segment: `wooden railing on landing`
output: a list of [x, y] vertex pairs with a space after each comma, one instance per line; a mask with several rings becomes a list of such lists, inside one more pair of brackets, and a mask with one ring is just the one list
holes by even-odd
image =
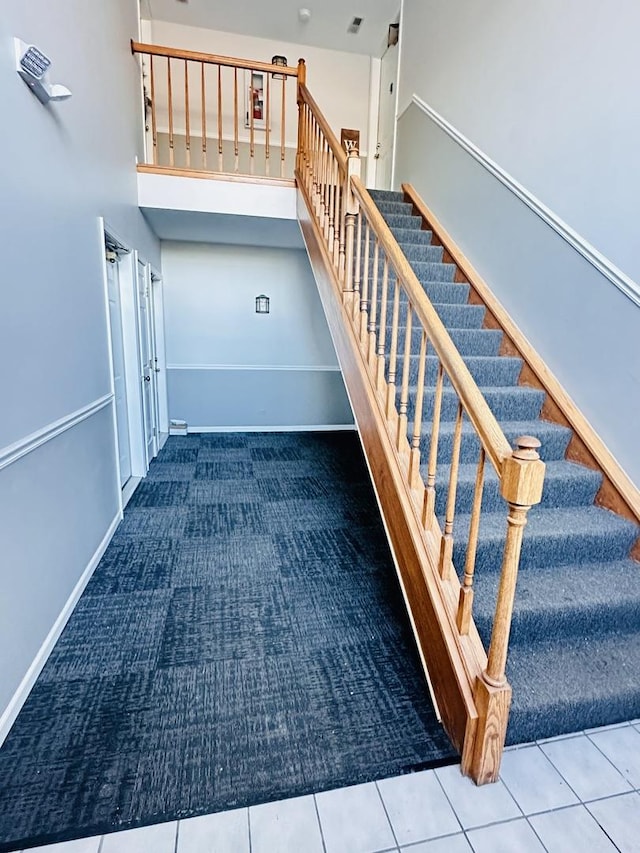
[[131, 41], [132, 53], [140, 55], [142, 61], [147, 139], [145, 165], [151, 171], [193, 172], [203, 175], [239, 175], [292, 180], [296, 147], [295, 86], [288, 85], [289, 77], [305, 83], [306, 73], [304, 60], [300, 59], [297, 67], [262, 62], [178, 49]]
[[[359, 177], [358, 152], [344, 152], [303, 82], [298, 86], [299, 134], [296, 176], [302, 201], [298, 209], [306, 241], [395, 554], [399, 576], [433, 694], [448, 733], [462, 755], [462, 770], [480, 783], [497, 779], [506, 732], [511, 694], [505, 670], [520, 551], [528, 510], [541, 499], [544, 469], [537, 452], [538, 440], [524, 435], [513, 451], [443, 324]], [[473, 621], [473, 583], [486, 463], [495, 468], [505, 502], [506, 538], [491, 642], [486, 655]], [[477, 471], [462, 583], [453, 565], [454, 523], [463, 422], [468, 421], [479, 445]], [[436, 517], [436, 487], [443, 398], [455, 394], [455, 419], [443, 526]], [[425, 465], [421, 455], [423, 445], [429, 448]]]

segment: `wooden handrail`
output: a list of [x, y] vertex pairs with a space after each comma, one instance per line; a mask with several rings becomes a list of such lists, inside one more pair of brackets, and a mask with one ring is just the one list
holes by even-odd
[[154, 56], [160, 56], [173, 59], [190, 60], [215, 65], [267, 72], [273, 74], [296, 77], [298, 76], [298, 67], [286, 66], [275, 66], [270, 63], [258, 61], [180, 49], [152, 44], [137, 42], [132, 39], [131, 44], [132, 53], [139, 53]]
[[540, 357], [531, 344], [497, 299], [483, 279], [412, 185], [407, 183], [402, 185], [402, 190], [432, 230], [482, 301], [494, 317], [533, 373], [542, 387], [560, 410], [570, 426], [579, 437], [598, 464], [603, 473], [611, 482], [628, 508], [630, 517], [640, 523], [640, 492], [557, 379]]
[[512, 449], [494, 415], [480, 391], [467, 366], [453, 343], [447, 330], [390, 230], [368, 192], [358, 178], [351, 178], [353, 191], [396, 271], [424, 328], [428, 330], [430, 339], [450, 381], [463, 404], [466, 412], [482, 442], [489, 458], [497, 472], [501, 473], [504, 460], [511, 456]]
[[345, 174], [347, 167], [347, 153], [331, 129], [316, 102], [305, 85], [300, 83], [299, 88], [299, 100], [308, 105], [314, 115], [314, 117], [333, 153], [338, 163], [342, 173]]

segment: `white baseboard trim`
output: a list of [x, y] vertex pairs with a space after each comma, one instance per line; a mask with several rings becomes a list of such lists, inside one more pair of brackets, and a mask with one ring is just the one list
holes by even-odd
[[315, 372], [340, 372], [340, 365], [283, 365], [261, 364], [166, 364], [166, 370], [200, 370], [223, 371], [266, 371]]
[[266, 432], [320, 432], [343, 431], [355, 431], [357, 428], [355, 424], [347, 424], [331, 425], [324, 424], [320, 425], [306, 425], [248, 426], [188, 426], [188, 434], [203, 433]]
[[141, 477], [134, 477], [132, 476], [125, 485], [122, 490], [122, 502], [123, 510], [127, 505], [134, 493], [137, 487], [143, 478]]
[[412, 102], [443, 131], [515, 195], [626, 296], [640, 307], [640, 285], [634, 281], [598, 250], [493, 160], [432, 107], [414, 93]]
[[110, 542], [121, 519], [119, 512], [112, 521], [105, 535], [93, 555], [29, 668], [5, 710], [0, 717], [0, 747], [4, 741], [44, 666], [72, 613], [74, 608]]
[[113, 394], [109, 393], [81, 408], [15, 442], [10, 445], [0, 449], [0, 470], [15, 462], [32, 451], [82, 422], [103, 409], [113, 401]]

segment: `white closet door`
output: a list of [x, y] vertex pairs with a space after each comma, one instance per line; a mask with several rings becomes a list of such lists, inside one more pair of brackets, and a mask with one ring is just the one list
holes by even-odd
[[128, 415], [128, 409], [125, 374], [125, 363], [123, 339], [118, 262], [106, 261], [107, 273], [109, 316], [111, 333], [115, 402], [120, 470], [120, 484], [123, 488], [132, 475]]

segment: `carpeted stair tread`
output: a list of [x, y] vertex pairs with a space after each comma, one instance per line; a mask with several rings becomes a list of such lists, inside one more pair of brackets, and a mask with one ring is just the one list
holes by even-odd
[[[535, 435], [541, 442], [540, 454], [543, 461], [562, 460], [572, 433], [569, 428], [541, 420], [519, 421], [502, 420], [500, 425], [509, 443], [514, 446], [517, 438], [523, 435]], [[462, 463], [477, 463], [480, 445], [474, 429], [469, 421], [463, 421], [460, 458]], [[441, 465], [450, 462], [455, 425], [455, 421], [443, 421], [440, 426], [438, 449], [438, 458]], [[422, 459], [426, 462], [430, 444], [431, 430], [430, 422], [424, 421], [421, 444]]]
[[384, 217], [388, 226], [392, 229], [396, 228], [411, 229], [418, 231], [420, 231], [422, 226], [422, 220], [420, 216], [400, 214], [390, 214]]
[[[519, 571], [510, 640], [511, 658], [516, 665], [519, 646], [553, 637], [575, 637], [620, 631], [631, 632], [640, 624], [640, 563], [628, 560], [541, 567]], [[498, 573], [476, 574], [474, 582], [474, 619], [484, 643], [488, 647], [494, 615], [499, 579]]]
[[430, 245], [433, 236], [431, 230], [418, 230], [414, 228], [406, 228], [395, 226], [390, 226], [390, 229], [397, 241], [402, 246], [406, 242], [412, 245], [420, 244], [423, 245]]
[[[467, 355], [484, 356], [497, 356], [503, 339], [503, 334], [501, 330], [479, 329], [469, 329], [449, 327], [448, 332], [451, 337], [454, 344], [463, 357]], [[418, 340], [421, 333], [420, 328], [416, 332]]]
[[[433, 303], [436, 310], [445, 327], [454, 327], [460, 329], [472, 329], [480, 331], [485, 317], [485, 306], [468, 304]], [[399, 335], [403, 334], [406, 327], [404, 322], [400, 322], [398, 327]], [[415, 323], [413, 326], [415, 332]], [[386, 327], [390, 330], [390, 326]]]
[[[516, 382], [522, 368], [522, 359], [515, 357], [498, 357], [469, 355], [462, 357], [472, 376], [479, 386], [512, 387]], [[435, 386], [438, 372], [439, 358], [435, 356], [427, 356], [426, 383], [428, 387]], [[410, 382], [416, 382], [419, 366], [419, 356], [410, 356]], [[449, 383], [449, 379], [445, 377], [445, 388]]]
[[[434, 305], [461, 305], [466, 307], [469, 294], [469, 285], [455, 283], [442, 279], [429, 278], [425, 276], [420, 282], [428, 297]], [[387, 329], [391, 328], [393, 305], [393, 296], [388, 298], [387, 313]], [[404, 319], [407, 302], [406, 300], [400, 300], [401, 312], [400, 318]], [[379, 283], [383, 276], [380, 275]]]
[[413, 203], [397, 200], [378, 201], [376, 205], [383, 217], [389, 214], [412, 215], [413, 207]]
[[[498, 421], [522, 419], [532, 421], [538, 417], [546, 394], [543, 391], [525, 386], [482, 386], [480, 389], [494, 415]], [[443, 388], [441, 417], [443, 421], [453, 420], [456, 416], [458, 405], [458, 396], [453, 387], [444, 384]], [[424, 397], [424, 405], [423, 416], [425, 420], [430, 420], [432, 414], [435, 395], [435, 389], [428, 389]], [[408, 414], [410, 422], [413, 418], [415, 409], [415, 395], [417, 390], [414, 386], [409, 389]], [[398, 376], [398, 385], [402, 379]]]
[[592, 633], [585, 637], [564, 638], [558, 643], [554, 637], [524, 646], [518, 646], [508, 663], [507, 675], [513, 689], [513, 696], [506, 743], [520, 743], [637, 718], [640, 714], [640, 679], [637, 674], [640, 657], [640, 631], [599, 635]]
[[395, 191], [376, 189], [367, 189], [367, 191], [372, 198], [376, 203], [388, 201], [395, 202], [404, 202], [404, 193], [400, 191]]
[[[525, 569], [538, 566], [570, 564], [585, 561], [591, 562], [623, 559], [627, 557], [638, 532], [635, 525], [607, 510], [594, 506], [546, 508], [535, 505], [529, 512], [521, 553], [520, 568]], [[506, 511], [482, 514], [476, 561], [476, 572], [500, 570], [502, 558], [507, 515]], [[470, 515], [464, 513], [456, 515], [454, 526], [454, 565], [463, 567], [465, 562]]]
[[[584, 466], [564, 460], [555, 460], [547, 463], [546, 467], [543, 494], [541, 506], [545, 508], [579, 506], [592, 503], [602, 480], [601, 474]], [[472, 509], [475, 487], [477, 464], [463, 462], [459, 467], [456, 501], [456, 512], [469, 513]], [[484, 511], [491, 512], [506, 511], [507, 506], [500, 494], [498, 477], [492, 464], [486, 463], [482, 506]], [[444, 512], [447, 496], [451, 465], [439, 465], [436, 478], [436, 510], [439, 515]], [[420, 467], [423, 477], [426, 481], [427, 467], [426, 463]]]

